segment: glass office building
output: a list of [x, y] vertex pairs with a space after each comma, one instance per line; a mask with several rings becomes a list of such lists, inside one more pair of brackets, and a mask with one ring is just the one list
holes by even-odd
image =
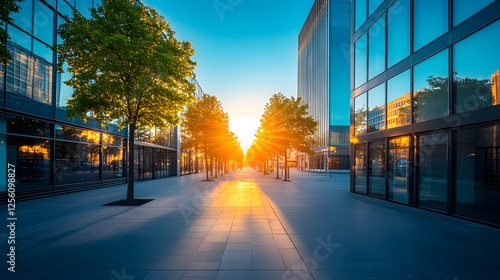
[[499, 91], [500, 59], [497, 48], [500, 44], [500, 1], [490, 0], [353, 0], [351, 8], [353, 16], [351, 20], [351, 156], [351, 191], [392, 201], [494, 225], [500, 226], [500, 106]]
[[[101, 2], [96, 0], [25, 0], [19, 3], [21, 10], [11, 15], [13, 21], [3, 26], [10, 36], [7, 47], [13, 59], [6, 65], [0, 64], [0, 197], [7, 196], [7, 165], [15, 166], [16, 190], [16, 198], [20, 199], [29, 197], [42, 196], [126, 182], [126, 156], [127, 134], [126, 130], [119, 131], [115, 124], [104, 125], [92, 120], [85, 123], [78, 119], [67, 119], [66, 114], [67, 100], [71, 98], [73, 90], [63, 82], [71, 77], [66, 73], [57, 73], [57, 54], [50, 48], [61, 41], [56, 32], [58, 25], [64, 21], [63, 15], [71, 15], [73, 7], [84, 16], [89, 16], [89, 8]], [[177, 129], [156, 129], [138, 131], [135, 151], [136, 179], [144, 180], [177, 175]]]
[[300, 32], [298, 42], [298, 96], [302, 98], [305, 103], [309, 104], [309, 113], [320, 123], [315, 136], [316, 144], [314, 148], [315, 156], [301, 153], [298, 156], [298, 166], [299, 170], [325, 171], [329, 169], [349, 171], [349, 72], [350, 66], [349, 62], [350, 14], [350, 0], [316, 0]]

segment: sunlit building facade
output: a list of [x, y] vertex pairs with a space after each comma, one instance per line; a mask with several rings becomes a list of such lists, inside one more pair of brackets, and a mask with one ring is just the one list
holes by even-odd
[[435, 1], [415, 0], [352, 0], [351, 47], [351, 168], [351, 191], [358, 193], [494, 225], [500, 226], [500, 108], [498, 99], [500, 64], [498, 49], [500, 42], [500, 1], [490, 0], [471, 1], [463, 0]]
[[[57, 26], [63, 22], [63, 15], [72, 15], [73, 7], [84, 16], [89, 16], [89, 8], [101, 2], [96, 0], [73, 0], [69, 1], [57, 0], [25, 0], [19, 3], [21, 9], [19, 13], [12, 14], [13, 22], [4, 26], [11, 38], [6, 45], [12, 56], [11, 62], [6, 65], [0, 64], [0, 197], [7, 196], [7, 166], [15, 167], [16, 199], [41, 196], [122, 183], [126, 181], [126, 158], [127, 130], [118, 130], [117, 124], [101, 124], [91, 119], [86, 124], [78, 119], [67, 119], [66, 114], [67, 100], [71, 98], [73, 90], [63, 83], [70, 78], [68, 73], [57, 73], [57, 54], [50, 48], [61, 41], [56, 32]], [[135, 177], [138, 181], [177, 175], [177, 128], [159, 129], [156, 128], [137, 132], [135, 151]]]
[[325, 171], [329, 169], [349, 171], [349, 72], [350, 0], [316, 0], [300, 32], [298, 42], [298, 97], [302, 98], [305, 103], [309, 104], [309, 112], [319, 123], [315, 139], [314, 155], [299, 153], [297, 162], [299, 170], [320, 171]]

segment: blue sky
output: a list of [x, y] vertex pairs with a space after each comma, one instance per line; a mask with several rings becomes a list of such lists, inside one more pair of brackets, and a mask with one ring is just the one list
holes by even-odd
[[297, 54], [298, 34], [315, 0], [155, 0], [142, 0], [146, 5], [154, 7], [171, 25], [179, 40], [191, 42], [195, 51], [193, 60], [197, 62], [196, 73], [198, 82], [206, 93], [217, 97], [222, 103], [225, 111], [229, 114], [231, 130], [237, 134], [244, 150], [250, 145], [266, 103], [273, 93], [281, 92], [287, 96], [296, 96], [297, 88]]

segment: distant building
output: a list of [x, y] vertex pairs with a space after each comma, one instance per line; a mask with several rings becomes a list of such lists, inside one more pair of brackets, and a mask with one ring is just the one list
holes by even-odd
[[485, 223], [500, 226], [500, 108], [499, 103], [500, 57], [498, 53], [500, 26], [500, 1], [489, 0], [481, 1], [353, 0], [351, 24], [351, 133], [351, 191], [358, 193]]
[[319, 123], [318, 129], [315, 136], [316, 144], [314, 148], [315, 154], [311, 155], [299, 153], [298, 158], [298, 168], [302, 170], [319, 171], [326, 171], [330, 169], [349, 171], [349, 83], [350, 5], [350, 0], [316, 0], [303, 26], [298, 39], [298, 97], [302, 98], [305, 103], [309, 104], [309, 112]]

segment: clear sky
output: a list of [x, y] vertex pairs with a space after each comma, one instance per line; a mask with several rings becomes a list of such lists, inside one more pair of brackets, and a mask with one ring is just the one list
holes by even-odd
[[259, 125], [259, 121], [265, 105], [272, 94], [280, 92], [287, 96], [297, 96], [297, 49], [299, 32], [315, 0], [142, 0], [147, 5], [153, 7], [164, 16], [176, 33], [177, 39], [191, 42], [195, 51], [193, 60], [197, 62], [196, 78], [206, 94], [215, 95], [222, 103], [225, 111], [229, 114], [231, 131], [236, 133], [244, 150], [248, 148]]

